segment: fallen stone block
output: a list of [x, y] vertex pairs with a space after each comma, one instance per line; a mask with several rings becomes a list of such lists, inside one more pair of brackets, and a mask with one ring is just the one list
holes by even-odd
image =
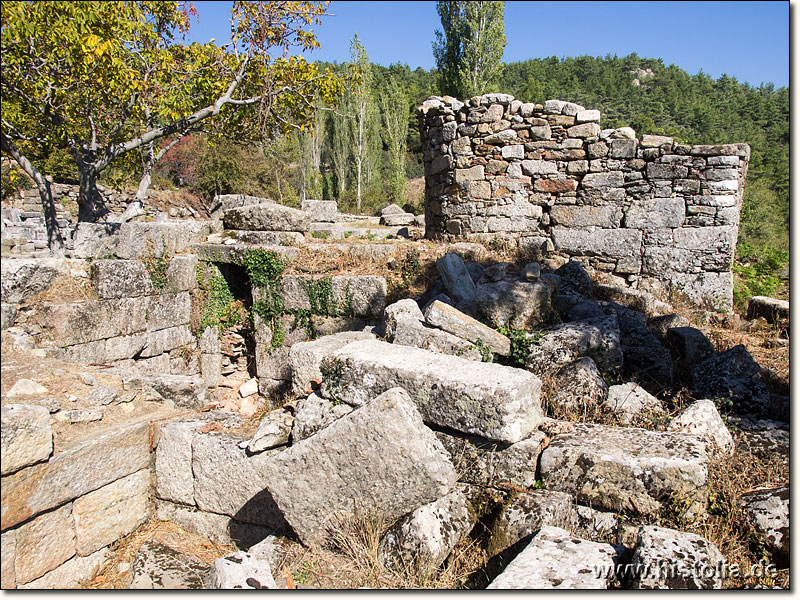
[[623, 425], [629, 425], [638, 417], [643, 417], [649, 415], [665, 415], [663, 404], [657, 398], [635, 383], [631, 382], [608, 387], [608, 394], [605, 404], [606, 409], [613, 414], [619, 423]]
[[209, 569], [208, 565], [179, 552], [168, 546], [154, 540], [147, 540], [140, 547], [136, 554], [131, 569], [133, 574], [128, 589], [202, 589], [204, 578]]
[[52, 258], [22, 259], [15, 259], [4, 257], [0, 262], [2, 271], [0, 279], [0, 296], [4, 304], [18, 304], [30, 299], [37, 294], [49, 288], [58, 278], [67, 274], [69, 269], [66, 259]]
[[555, 270], [555, 274], [559, 276], [561, 280], [561, 284], [563, 288], [569, 288], [580, 295], [586, 298], [593, 298], [592, 289], [593, 286], [591, 278], [586, 270], [578, 261], [571, 260]]
[[470, 307], [475, 301], [477, 296], [477, 291], [475, 285], [468, 272], [461, 257], [453, 253], [447, 253], [436, 261], [436, 265], [443, 282], [451, 298], [458, 304], [463, 304]]
[[684, 317], [676, 313], [670, 313], [670, 314], [647, 318], [646, 326], [656, 335], [660, 342], [665, 343], [668, 330], [672, 328], [685, 327], [690, 327], [691, 323]]
[[5, 590], [16, 588], [15, 570], [16, 548], [16, 530], [9, 530], [0, 534], [0, 587]]
[[568, 493], [548, 490], [534, 490], [517, 495], [508, 505], [503, 508], [492, 530], [490, 545], [487, 553], [492, 556], [516, 544], [522, 540], [527, 544], [531, 537], [545, 526], [568, 528], [573, 524], [574, 516], [573, 499]]
[[756, 534], [770, 550], [780, 555], [785, 555], [789, 553], [790, 539], [789, 503], [790, 499], [788, 486], [774, 489], [759, 490], [742, 495], [739, 500], [744, 510], [749, 525]]
[[475, 521], [465, 496], [460, 490], [456, 489], [445, 496], [414, 511], [390, 529], [381, 541], [379, 550], [386, 565], [412, 570], [419, 569], [428, 573], [440, 566], [455, 547], [463, 536], [469, 533]]
[[703, 361], [715, 352], [714, 344], [698, 329], [691, 327], [672, 327], [666, 331], [666, 346], [671, 349], [677, 360], [677, 365], [680, 372], [688, 371], [698, 363]]
[[309, 231], [311, 219], [310, 213], [272, 203], [243, 206], [227, 210], [222, 218], [225, 229], [230, 229], [254, 231], [289, 231], [304, 232]]
[[616, 302], [633, 310], [643, 313], [648, 316], [660, 316], [672, 313], [673, 309], [670, 305], [657, 299], [651, 294], [647, 292], [626, 287], [601, 284], [596, 284], [593, 289], [595, 297], [598, 299]]
[[0, 306], [0, 329], [5, 330], [14, 326], [18, 310], [16, 305], [3, 302]]
[[103, 410], [99, 409], [66, 409], [58, 412], [55, 416], [56, 419], [63, 422], [68, 422], [73, 424], [78, 423], [84, 423], [100, 421], [103, 417]]
[[566, 531], [557, 527], [546, 526], [541, 529], [527, 546], [486, 589], [607, 589], [615, 576], [617, 565], [623, 561], [617, 546], [593, 542], [573, 537]]
[[535, 376], [522, 370], [493, 363], [479, 363], [461, 358], [374, 340], [365, 340], [352, 343], [333, 354], [329, 363], [328, 374], [323, 381], [322, 394], [327, 398], [359, 406], [390, 388], [399, 386], [408, 391], [426, 421], [493, 440], [511, 443], [521, 440], [536, 427], [541, 419], [541, 381]]
[[248, 552], [239, 551], [218, 559], [213, 562], [204, 582], [207, 589], [275, 589], [276, 585], [272, 575], [270, 566], [267, 560], [257, 558]]
[[42, 395], [48, 393], [48, 389], [35, 381], [24, 378], [16, 381], [6, 394], [6, 398], [19, 398]]
[[629, 584], [632, 589], [722, 589], [722, 574], [720, 566], [724, 562], [724, 558], [714, 544], [697, 535], [660, 527], [643, 526], [639, 530], [635, 549], [631, 561]]
[[762, 411], [769, 405], [769, 393], [761, 378], [760, 367], [743, 345], [740, 344], [727, 351], [714, 354], [694, 367], [691, 371], [694, 391], [705, 398], [721, 398], [732, 401], [735, 410], [747, 412]]
[[670, 431], [690, 434], [709, 441], [725, 454], [733, 454], [735, 445], [731, 434], [721, 417], [714, 403], [710, 400], [703, 399], [695, 402], [670, 422], [668, 429]]
[[441, 444], [424, 424], [416, 408], [405, 391], [396, 388], [389, 390], [310, 437], [275, 455], [270, 461], [271, 476], [266, 478], [272, 496], [298, 537], [306, 544], [321, 541], [333, 520], [351, 515], [353, 510], [375, 510], [389, 518], [397, 518], [446, 495], [455, 483], [456, 474]]
[[[287, 275], [282, 280], [281, 298], [287, 310], [305, 310], [324, 315], [362, 316], [374, 319], [382, 314], [386, 304], [387, 282], [383, 276], [365, 275], [321, 277], [311, 276]], [[258, 288], [253, 288], [253, 302], [263, 299], [263, 292]]]
[[552, 290], [544, 281], [529, 282], [517, 281], [501, 281], [496, 283], [478, 284], [477, 289], [476, 308], [478, 315], [493, 327], [511, 325], [518, 328], [529, 329], [547, 320], [552, 314], [551, 298]]
[[573, 494], [580, 503], [609, 510], [646, 515], [655, 513], [663, 506], [677, 503], [688, 517], [703, 513], [706, 509], [708, 489], [708, 459], [705, 442], [687, 434], [655, 432], [637, 428], [624, 428], [599, 425], [575, 424], [573, 432], [555, 436], [539, 458], [543, 487]]
[[143, 383], [148, 386], [163, 400], [172, 400], [176, 406], [186, 408], [201, 408], [205, 405], [208, 386], [203, 378], [196, 376], [172, 375], [160, 375], [155, 377], [143, 379]]
[[475, 361], [481, 361], [482, 357], [478, 348], [466, 340], [447, 332], [431, 326], [409, 314], [398, 314], [393, 323], [394, 334], [390, 339], [396, 344], [424, 349], [439, 353], [452, 355]]
[[194, 505], [194, 480], [192, 470], [192, 441], [196, 431], [203, 423], [199, 421], [179, 421], [165, 424], [161, 426], [159, 439], [155, 454], [155, 495], [159, 498], [187, 505]]
[[306, 399], [298, 401], [295, 412], [295, 416], [292, 431], [292, 439], [294, 443], [307, 438], [336, 420], [348, 414], [353, 411], [353, 407], [346, 404], [334, 404], [312, 392]]
[[310, 214], [312, 222], [322, 222], [331, 223], [336, 222], [336, 218], [338, 213], [337, 204], [335, 201], [303, 200], [301, 204], [301, 210]]
[[539, 376], [552, 374], [565, 365], [586, 356], [591, 357], [601, 371], [606, 372], [620, 368], [623, 360], [619, 327], [615, 316], [605, 316], [578, 322], [566, 323], [537, 334], [536, 341], [531, 347], [526, 362], [526, 368]]
[[0, 441], [0, 462], [3, 476], [10, 474], [23, 468], [48, 459], [53, 452], [53, 433], [50, 424], [50, 413], [45, 407], [19, 404], [4, 405], [0, 410], [2, 423]]
[[762, 296], [754, 296], [748, 300], [747, 319], [763, 318], [769, 323], [774, 323], [781, 319], [789, 319], [790, 305], [788, 301]]
[[550, 395], [547, 400], [550, 411], [565, 415], [589, 415], [605, 403], [608, 393], [608, 388], [601, 373], [592, 359], [584, 357], [561, 367], [555, 374]]
[[320, 365], [324, 359], [332, 354], [337, 350], [354, 341], [368, 339], [375, 339], [375, 335], [364, 331], [353, 331], [324, 336], [312, 341], [296, 343], [288, 350], [288, 361], [291, 369], [292, 391], [297, 396], [303, 395], [313, 380], [321, 381], [322, 377], [320, 370]]
[[246, 446], [249, 453], [256, 453], [260, 452], [288, 444], [293, 427], [294, 418], [291, 413], [283, 409], [277, 409], [272, 411], [262, 418], [258, 428]]
[[616, 514], [611, 512], [598, 511], [590, 507], [579, 505], [575, 505], [575, 516], [576, 531], [580, 535], [584, 535], [591, 539], [595, 539], [600, 536], [609, 537], [616, 537], [619, 525], [619, 520]]
[[424, 315], [426, 322], [435, 327], [473, 343], [481, 343], [495, 353], [506, 356], [510, 353], [511, 344], [508, 338], [473, 318], [446, 304], [436, 300], [426, 308]]

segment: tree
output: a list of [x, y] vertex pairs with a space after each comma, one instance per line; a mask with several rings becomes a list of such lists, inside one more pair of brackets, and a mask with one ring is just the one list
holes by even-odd
[[356, 171], [356, 210], [361, 211], [362, 187], [365, 164], [371, 159], [368, 140], [372, 123], [374, 122], [374, 105], [372, 97], [372, 69], [366, 51], [357, 34], [355, 34], [351, 42], [351, 63], [359, 79], [359, 83], [353, 91], [353, 103], [354, 113], [352, 121], [352, 139], [354, 143], [354, 155]]
[[[327, 4], [316, 2], [234, 2], [231, 15], [232, 43], [221, 48], [212, 42], [185, 46], [174, 42], [174, 33], [187, 30], [191, 6], [176, 2], [3, 2], [2, 6], [2, 95], [3, 99], [2, 148], [36, 180], [38, 176], [23, 156], [31, 144], [65, 145], [71, 150], [78, 169], [80, 186], [79, 221], [96, 220], [107, 212], [96, 189], [97, 176], [113, 162], [131, 151], [143, 151], [143, 185], [146, 190], [154, 162], [165, 154], [157, 145], [215, 121], [216, 130], [244, 138], [272, 136], [304, 124], [312, 117], [317, 99], [333, 104], [341, 89], [338, 79], [301, 58], [288, 55], [290, 49], [312, 50], [319, 45], [309, 27], [319, 23]], [[44, 186], [39, 186], [43, 204], [53, 204]]]
[[383, 120], [383, 129], [385, 143], [388, 149], [389, 165], [388, 185], [392, 199], [397, 203], [401, 203], [405, 200], [406, 178], [406, 140], [408, 129], [408, 108], [407, 99], [394, 76], [390, 76], [385, 85], [385, 91], [380, 95]]
[[502, 72], [501, 60], [506, 43], [504, 28], [504, 1], [454, 1], [438, 0], [437, 6], [443, 30], [435, 32], [436, 39], [433, 44], [434, 57], [441, 76], [442, 92], [462, 98], [480, 95], [494, 88]]

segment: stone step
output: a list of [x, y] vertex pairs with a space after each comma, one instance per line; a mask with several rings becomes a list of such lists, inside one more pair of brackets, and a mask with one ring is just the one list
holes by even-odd
[[408, 391], [426, 422], [510, 444], [521, 440], [538, 425], [542, 418], [540, 399], [542, 382], [534, 375], [523, 370], [492, 363], [482, 363], [412, 347], [396, 345], [374, 340], [353, 342], [334, 353], [322, 371], [326, 375], [321, 392], [328, 398], [359, 406], [383, 391], [398, 386]]

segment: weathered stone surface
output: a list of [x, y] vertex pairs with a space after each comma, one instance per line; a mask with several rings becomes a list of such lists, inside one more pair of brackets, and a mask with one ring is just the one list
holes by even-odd
[[0, 279], [0, 292], [3, 303], [18, 304], [27, 300], [50, 287], [54, 281], [68, 272], [67, 260], [55, 258], [16, 259], [3, 256], [0, 262], [2, 273]]
[[155, 517], [160, 520], [169, 520], [186, 530], [202, 536], [217, 544], [233, 544], [239, 547], [248, 547], [266, 537], [272, 530], [264, 526], [240, 522], [232, 519], [228, 516], [199, 510], [195, 507], [185, 506], [157, 500], [156, 504]]
[[92, 282], [99, 298], [104, 299], [111, 299], [152, 295], [157, 292], [142, 261], [136, 260], [104, 260], [92, 260], [90, 275]]
[[576, 123], [599, 122], [601, 117], [601, 114], [599, 110], [581, 110], [576, 113]]
[[307, 438], [336, 420], [352, 412], [353, 408], [346, 404], [334, 404], [312, 392], [306, 399], [298, 401], [295, 411], [295, 416], [292, 429], [292, 439], [294, 443]]
[[598, 229], [592, 230], [572, 229], [556, 225], [553, 229], [553, 242], [556, 248], [569, 254], [607, 257], [615, 259], [631, 259], [639, 255], [641, 244], [642, 232], [638, 230], [618, 229]]
[[322, 390], [324, 396], [359, 406], [383, 392], [396, 386], [403, 387], [411, 396], [425, 421], [495, 440], [513, 443], [522, 439], [535, 428], [541, 417], [540, 399], [541, 383], [538, 378], [521, 370], [492, 363], [478, 363], [460, 358], [378, 341], [366, 340], [352, 343], [335, 353], [332, 358], [341, 366], [341, 377], [337, 380], [324, 380]]
[[670, 305], [657, 299], [650, 293], [642, 290], [632, 289], [621, 286], [602, 284], [597, 284], [594, 288], [594, 294], [597, 299], [612, 301], [649, 316], [657, 315], [672, 311], [673, 309]]
[[239, 551], [218, 559], [213, 562], [204, 582], [207, 589], [275, 589], [276, 585], [273, 578], [269, 562], [254, 556], [249, 552]]
[[106, 406], [112, 403], [117, 397], [117, 391], [115, 388], [108, 386], [101, 386], [91, 391], [87, 399], [92, 404], [98, 406]]
[[533, 490], [518, 495], [507, 505], [503, 509], [496, 522], [492, 531], [489, 555], [493, 555], [517, 543], [525, 538], [529, 538], [545, 526], [568, 528], [573, 524], [573, 499], [568, 493], [548, 490]]
[[4, 330], [14, 326], [18, 310], [16, 305], [3, 302], [0, 306], [0, 329]]
[[670, 314], [647, 318], [646, 326], [655, 334], [662, 343], [666, 342], [667, 331], [672, 328], [681, 327], [688, 327], [691, 325], [688, 319], [676, 313], [670, 313]]
[[585, 269], [578, 261], [570, 260], [555, 271], [555, 274], [559, 276], [562, 288], [570, 288], [579, 294], [587, 298], [592, 298], [592, 280], [588, 273]]
[[[330, 293], [327, 299], [317, 297], [313, 292], [309, 294], [312, 285], [320, 285], [321, 277], [288, 275], [283, 278], [281, 297], [286, 309], [309, 310], [318, 314], [335, 314], [343, 311], [348, 316], [366, 316], [372, 319], [382, 314], [386, 304], [387, 286], [386, 279], [382, 276], [367, 275], [339, 276], [330, 277]], [[263, 291], [258, 288], [253, 288], [254, 302], [263, 298]], [[312, 296], [315, 301], [312, 307]]]
[[557, 205], [552, 207], [550, 212], [551, 222], [555, 225], [561, 225], [567, 227], [597, 227], [610, 228], [619, 227], [623, 214], [621, 207], [612, 205], [603, 206], [581, 205]]
[[68, 410], [59, 411], [55, 416], [56, 419], [63, 422], [76, 423], [83, 423], [99, 421], [103, 419], [103, 410], [99, 409], [66, 409]]
[[143, 469], [75, 500], [73, 507], [77, 553], [83, 556], [87, 556], [133, 531], [141, 523], [147, 519], [149, 512], [150, 469]]
[[425, 425], [405, 390], [394, 388], [385, 392], [311, 437], [274, 456], [269, 465], [273, 475], [267, 484], [273, 497], [293, 529], [304, 543], [321, 541], [332, 519], [350, 514], [355, 507], [379, 510], [390, 518], [400, 516], [446, 495], [456, 481], [456, 473], [441, 444]]
[[7, 475], [25, 467], [48, 459], [53, 450], [53, 433], [49, 422], [50, 418], [49, 412], [45, 407], [39, 406], [16, 404], [10, 404], [2, 407], [2, 426], [0, 430], [0, 442], [1, 446], [0, 459], [2, 466], [2, 475]]
[[789, 487], [782, 487], [773, 489], [758, 490], [741, 496], [740, 501], [744, 509], [749, 525], [764, 542], [766, 546], [774, 552], [784, 555], [789, 553], [789, 532], [790, 528], [789, 513]]
[[552, 312], [551, 300], [552, 290], [542, 281], [531, 282], [515, 281], [502, 281], [495, 283], [480, 284], [477, 288], [477, 299], [476, 306], [478, 314], [493, 327], [498, 327], [510, 324], [518, 328], [530, 329], [549, 318]]
[[34, 580], [57, 567], [73, 556], [76, 552], [75, 535], [73, 525], [72, 504], [67, 504], [57, 509], [41, 515], [16, 529], [15, 549], [16, 553], [15, 566], [15, 577], [17, 586]]
[[0, 534], [0, 586], [3, 590], [16, 588], [15, 569], [16, 547], [16, 530], [11, 530]]
[[685, 215], [685, 200], [681, 197], [675, 198], [650, 198], [635, 202], [627, 210], [625, 216], [625, 227], [649, 230], [656, 229], [681, 227], [684, 223]]
[[638, 417], [645, 417], [651, 414], [664, 415], [663, 405], [657, 398], [635, 383], [630, 382], [625, 384], [609, 386], [608, 391], [608, 396], [605, 403], [607, 410], [613, 414], [620, 424], [629, 425]]
[[312, 222], [335, 222], [337, 214], [337, 205], [335, 201], [303, 200], [301, 204], [301, 210], [310, 214]]
[[227, 434], [194, 435], [192, 442], [192, 470], [194, 474], [194, 496], [198, 507], [205, 511], [228, 515], [239, 521], [263, 525], [276, 530], [283, 528], [285, 523], [267, 488], [276, 473], [270, 469], [270, 458], [274, 452], [264, 452], [248, 456], [244, 449], [238, 448], [242, 440]]
[[616, 535], [619, 525], [619, 520], [615, 513], [609, 512], [599, 511], [586, 506], [576, 505], [574, 517], [575, 517], [576, 531], [581, 535], [585, 535], [591, 539], [595, 539], [599, 536], [612, 536]]
[[193, 254], [186, 254], [173, 257], [170, 261], [166, 275], [166, 283], [164, 287], [166, 291], [175, 292], [194, 290], [197, 286], [197, 274], [196, 270], [198, 262], [197, 256]]
[[380, 549], [383, 559], [387, 564], [403, 568], [423, 567], [426, 571], [435, 569], [441, 565], [463, 536], [469, 533], [475, 521], [465, 496], [460, 490], [456, 489], [438, 500], [420, 507], [405, 517], [391, 529], [382, 539]]
[[470, 306], [475, 300], [477, 294], [475, 285], [466, 269], [463, 260], [457, 254], [449, 253], [443, 256], [436, 261], [437, 269], [450, 296], [458, 304], [463, 303]]
[[703, 399], [695, 402], [670, 422], [669, 431], [688, 433], [710, 441], [719, 448], [722, 452], [730, 454], [734, 452], [734, 442], [730, 432], [720, 416], [716, 407], [712, 401]]
[[553, 391], [547, 401], [550, 410], [560, 414], [584, 415], [591, 414], [595, 408], [604, 404], [608, 393], [608, 388], [595, 362], [590, 358], [584, 357], [561, 367], [554, 375]]
[[665, 146], [671, 146], [673, 142], [673, 138], [672, 137], [656, 135], [646, 134], [642, 136], [641, 147], [644, 148], [657, 148]]
[[202, 423], [198, 421], [179, 421], [165, 424], [161, 426], [159, 439], [155, 454], [155, 494], [159, 498], [187, 505], [194, 505], [194, 482], [192, 470], [192, 440], [197, 429]]
[[172, 400], [176, 406], [187, 408], [202, 408], [206, 404], [207, 384], [203, 378], [196, 376], [174, 375], [160, 375], [156, 377], [145, 378], [144, 382], [151, 388], [164, 400]]
[[610, 172], [598, 173], [589, 173], [584, 176], [580, 184], [582, 188], [594, 189], [615, 188], [621, 188], [624, 184], [624, 177], [622, 171], [608, 171]]
[[150, 462], [148, 421], [125, 426], [97, 436], [55, 455], [45, 464], [37, 465], [5, 477], [0, 492], [2, 496], [2, 530], [13, 526], [43, 511], [56, 507], [142, 469], [149, 468]]
[[288, 444], [289, 439], [292, 431], [294, 418], [291, 414], [283, 409], [277, 409], [272, 411], [262, 418], [258, 428], [252, 438], [247, 444], [247, 449], [249, 453], [257, 453], [280, 446]]
[[6, 394], [6, 398], [21, 398], [31, 396], [43, 395], [48, 393], [48, 389], [35, 381], [24, 378], [16, 381]]
[[541, 475], [544, 487], [574, 494], [578, 502], [611, 510], [653, 515], [664, 504], [678, 500], [691, 516], [705, 511], [708, 490], [707, 455], [704, 442], [693, 436], [684, 434], [655, 432], [636, 428], [622, 428], [597, 425], [575, 424], [574, 432], [556, 436], [542, 453], [540, 460]]
[[436, 300], [426, 308], [424, 315], [427, 323], [454, 335], [473, 343], [480, 342], [491, 350], [492, 352], [506, 356], [510, 353], [510, 340], [505, 336], [490, 328], [477, 320], [446, 304]]
[[141, 545], [136, 555], [131, 568], [133, 575], [132, 580], [128, 587], [135, 590], [142, 589], [202, 589], [204, 577], [209, 570], [209, 566], [154, 540], [148, 540]]
[[42, 589], [46, 590], [59, 589], [78, 588], [80, 583], [91, 579], [112, 555], [108, 548], [103, 548], [86, 557], [76, 555], [51, 571], [40, 577], [26, 584], [21, 585], [19, 589]]
[[724, 558], [714, 544], [697, 535], [660, 527], [644, 526], [639, 529], [635, 550], [631, 558], [630, 585], [633, 589], [722, 589], [722, 574], [719, 567]]
[[545, 526], [534, 537], [530, 543], [486, 589], [607, 589], [615, 573], [615, 566], [622, 562], [622, 557], [616, 546], [574, 538], [565, 530], [557, 527]]
[[[302, 395], [309, 387], [312, 381], [321, 381], [322, 377], [319, 367], [323, 360], [337, 350], [355, 340], [375, 339], [375, 335], [369, 332], [359, 331], [357, 332], [344, 332], [322, 337], [312, 341], [294, 344], [289, 350], [288, 357], [291, 369], [292, 387], [292, 392], [298, 396]], [[390, 307], [386, 307], [388, 312]]]
[[306, 212], [276, 204], [257, 204], [227, 210], [224, 215], [223, 222], [226, 229], [235, 229], [253, 231], [289, 231], [306, 232], [310, 229], [311, 215]]
[[204, 242], [210, 234], [219, 230], [219, 221], [170, 221], [165, 223], [152, 222], [112, 223], [79, 223], [75, 231], [73, 257], [85, 258], [115, 255], [120, 259], [132, 259], [141, 258], [152, 253], [154, 249], [158, 251], [165, 249], [172, 253], [179, 253], [185, 251], [193, 244]]
[[[194, 346], [194, 337], [187, 325], [181, 325], [176, 327], [171, 327], [147, 333], [145, 340], [145, 346], [139, 355], [143, 358], [147, 358], [159, 355], [181, 347], [186, 346], [190, 348]], [[108, 351], [110, 340], [106, 342], [106, 350]]]
[[563, 366], [585, 356], [592, 357], [601, 371], [609, 371], [620, 367], [623, 359], [619, 326], [614, 316], [604, 316], [577, 322], [566, 323], [547, 330], [538, 337], [538, 343], [531, 345], [529, 354], [526, 360], [526, 368], [540, 376], [553, 373]]
[[681, 369], [690, 369], [698, 363], [712, 355], [715, 351], [714, 344], [699, 330], [692, 327], [674, 327], [667, 330], [666, 335], [666, 344], [673, 352]]
[[767, 405], [769, 396], [766, 386], [761, 381], [759, 365], [741, 343], [728, 351], [715, 353], [692, 369], [692, 378], [695, 392], [706, 398], [721, 398], [730, 399], [737, 410], [761, 410]]
[[754, 296], [748, 300], [747, 319], [755, 319], [761, 317], [765, 319], [770, 323], [774, 323], [779, 319], [788, 319], [790, 306], [788, 301], [762, 296]]
[[567, 129], [567, 135], [572, 138], [579, 138], [583, 139], [587, 138], [591, 138], [599, 136], [601, 129], [598, 123], [592, 122], [588, 122], [582, 124], [576, 125]]
[[452, 355], [475, 361], [482, 361], [482, 356], [477, 346], [462, 338], [427, 324], [423, 321], [410, 314], [399, 314], [394, 322], [394, 334], [392, 340], [394, 344], [419, 348], [439, 353]]

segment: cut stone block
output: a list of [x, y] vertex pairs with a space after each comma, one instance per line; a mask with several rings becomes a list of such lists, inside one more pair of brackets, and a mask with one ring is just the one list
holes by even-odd
[[270, 479], [276, 475], [270, 468], [271, 451], [248, 456], [244, 449], [239, 448], [240, 439], [226, 434], [204, 434], [194, 436], [192, 443], [192, 468], [194, 475], [194, 495], [197, 506], [203, 510], [234, 517], [238, 521], [262, 525], [276, 530], [283, 529], [285, 523], [267, 488], [271, 484]]
[[706, 398], [723, 398], [732, 400], [737, 410], [761, 410], [768, 404], [769, 394], [767, 388], [761, 380], [761, 371], [759, 365], [741, 343], [728, 351], [715, 353], [692, 369], [692, 379], [695, 392]]
[[666, 335], [666, 344], [673, 352], [677, 359], [679, 365], [684, 369], [690, 369], [698, 363], [712, 355], [715, 351], [714, 344], [699, 330], [692, 327], [674, 327], [667, 330]]
[[724, 558], [714, 544], [697, 535], [660, 527], [644, 526], [639, 529], [636, 546], [631, 561], [630, 587], [634, 589], [722, 589], [722, 574], [720, 566], [724, 562]]
[[289, 439], [292, 431], [294, 418], [291, 413], [281, 408], [272, 411], [262, 418], [258, 428], [252, 438], [247, 444], [247, 449], [249, 453], [256, 453], [288, 444]]
[[532, 282], [512, 281], [501, 281], [496, 283], [480, 284], [477, 288], [478, 295], [476, 305], [478, 315], [484, 319], [493, 327], [512, 325], [518, 328], [528, 329], [537, 325], [549, 317], [552, 311], [551, 302], [552, 289], [542, 281]]
[[452, 355], [475, 361], [482, 360], [480, 352], [476, 346], [457, 336], [429, 325], [415, 316], [408, 314], [398, 314], [392, 324], [394, 331], [393, 336], [390, 338], [395, 344], [420, 348], [439, 353]]
[[15, 575], [17, 586], [33, 581], [62, 564], [68, 559], [75, 555], [76, 550], [72, 511], [72, 504], [67, 504], [57, 509], [41, 515], [19, 527], [16, 531], [16, 544]]
[[267, 560], [257, 558], [248, 552], [240, 551], [218, 559], [213, 562], [205, 580], [205, 588], [210, 589], [276, 589], [276, 584], [272, 575], [270, 565]]
[[[380, 317], [386, 305], [387, 283], [383, 276], [368, 275], [336, 276], [330, 277], [330, 293], [327, 299], [319, 298], [309, 291], [312, 285], [319, 285], [325, 278], [314, 276], [287, 275], [283, 277], [282, 283], [281, 298], [287, 310], [308, 310], [316, 314], [337, 314], [341, 313], [345, 316], [364, 316], [370, 318]], [[262, 298], [263, 292], [257, 288], [253, 288], [253, 298], [255, 302]]]
[[177, 407], [191, 408], [202, 408], [206, 404], [207, 384], [203, 378], [195, 376], [175, 375], [161, 375], [151, 378], [145, 378], [144, 383], [150, 387], [164, 400], [172, 400]]
[[161, 426], [159, 439], [155, 454], [155, 494], [159, 498], [187, 505], [194, 505], [194, 482], [192, 470], [192, 440], [198, 427], [203, 424], [198, 421], [168, 423]]
[[312, 222], [328, 222], [332, 223], [336, 221], [337, 213], [337, 203], [334, 201], [304, 200], [301, 204], [301, 210], [310, 214]]
[[149, 274], [141, 260], [107, 260], [94, 260], [91, 265], [90, 276], [98, 297], [102, 299], [111, 299], [154, 295], [156, 291]]
[[380, 550], [384, 561], [389, 565], [393, 564], [401, 568], [423, 567], [428, 572], [440, 566], [458, 543], [471, 529], [475, 521], [465, 496], [460, 490], [456, 489], [438, 500], [420, 507], [404, 518], [385, 535], [381, 542]]
[[197, 273], [198, 257], [193, 254], [177, 255], [172, 258], [167, 269], [165, 291], [172, 292], [189, 291], [197, 288]]
[[58, 589], [77, 588], [81, 582], [90, 580], [110, 557], [111, 553], [108, 548], [103, 548], [86, 557], [76, 555], [58, 567], [35, 580], [20, 586], [20, 589], [42, 589], [47, 590]]
[[450, 306], [436, 300], [426, 308], [424, 315], [426, 320], [429, 324], [468, 341], [474, 343], [480, 342], [495, 353], [506, 356], [510, 353], [511, 344], [508, 338], [473, 318]]
[[568, 493], [548, 490], [535, 490], [519, 494], [505, 507], [495, 523], [491, 537], [489, 555], [493, 555], [536, 533], [545, 526], [568, 528], [573, 524], [573, 499]]
[[[149, 435], [149, 422], [136, 423], [102, 434], [55, 455], [46, 464], [36, 465], [3, 478], [0, 492], [2, 496], [2, 530], [13, 526], [39, 513], [56, 507], [142, 469], [150, 468]], [[147, 418], [157, 418], [152, 414]]]
[[4, 590], [16, 588], [15, 569], [16, 545], [16, 531], [12, 530], [0, 534], [0, 587]]
[[138, 525], [146, 520], [149, 514], [150, 470], [144, 469], [92, 492], [75, 500], [73, 507], [77, 551], [82, 556], [87, 556], [133, 531]]
[[437, 269], [450, 296], [458, 304], [470, 305], [475, 301], [477, 292], [475, 285], [468, 272], [461, 257], [453, 253], [447, 253], [436, 261]]
[[47, 407], [17, 404], [4, 405], [0, 410], [2, 422], [0, 433], [0, 462], [2, 466], [2, 475], [7, 475], [25, 467], [48, 459], [53, 451], [53, 434], [50, 424], [50, 415]]
[[669, 423], [669, 431], [691, 434], [711, 442], [724, 453], [729, 454], [733, 453], [735, 445], [731, 434], [721, 417], [714, 403], [710, 400], [703, 399], [694, 403]]
[[544, 488], [559, 490], [575, 495], [577, 502], [595, 507], [646, 515], [655, 513], [664, 505], [676, 502], [685, 507], [686, 516], [695, 516], [705, 511], [708, 491], [708, 459], [704, 442], [687, 434], [655, 432], [637, 428], [623, 428], [578, 423], [572, 432], [556, 436], [544, 450], [539, 461]]
[[312, 393], [305, 399], [297, 403], [292, 431], [292, 439], [294, 443], [307, 438], [336, 420], [353, 411], [352, 407], [346, 404], [334, 404], [316, 394]]
[[584, 357], [564, 366], [555, 373], [552, 388], [552, 392], [548, 400], [549, 407], [563, 414], [571, 414], [584, 415], [591, 414], [594, 410], [605, 402], [608, 394], [608, 388], [595, 362], [590, 358]]
[[311, 437], [274, 456], [269, 464], [273, 475], [267, 478], [270, 492], [298, 537], [306, 544], [322, 540], [333, 519], [350, 516], [354, 509], [378, 510], [389, 518], [396, 518], [447, 494], [456, 481], [456, 473], [441, 444], [424, 424], [416, 408], [405, 391], [395, 388], [385, 392]]
[[630, 382], [625, 384], [610, 386], [608, 390], [608, 396], [605, 404], [608, 411], [612, 413], [621, 425], [630, 425], [636, 417], [652, 413], [664, 415], [664, 407], [660, 401], [636, 383]]
[[305, 232], [310, 230], [311, 215], [303, 211], [275, 204], [256, 204], [227, 210], [222, 218], [225, 229], [232, 229], [254, 231], [290, 231]]
[[529, 544], [486, 589], [607, 589], [616, 574], [616, 566], [622, 562], [622, 558], [617, 548], [613, 545], [593, 542], [573, 537], [566, 531], [557, 527], [546, 526], [542, 528]]
[[522, 370], [491, 363], [478, 363], [457, 357], [373, 340], [352, 342], [332, 356], [333, 365], [341, 364], [341, 376], [337, 379], [329, 378], [323, 381], [323, 396], [359, 406], [390, 388], [398, 386], [408, 391], [426, 421], [493, 440], [512, 443], [522, 439], [537, 426], [541, 419], [541, 381], [535, 376]]
[[762, 296], [753, 296], [748, 302], [747, 319], [755, 319], [761, 317], [765, 319], [770, 323], [774, 323], [779, 319], [789, 319], [790, 306], [788, 301]]
[[0, 279], [0, 295], [3, 303], [14, 304], [22, 303], [50, 287], [55, 280], [68, 273], [69, 268], [66, 260], [57, 258], [18, 259], [8, 258], [4, 255], [1, 263], [2, 275]]
[[244, 548], [249, 547], [266, 537], [272, 530], [264, 526], [241, 522], [234, 520], [229, 516], [199, 510], [194, 507], [185, 506], [163, 501], [156, 501], [156, 518], [160, 520], [169, 520], [189, 531], [204, 537], [217, 544], [231, 544]]
[[312, 381], [323, 379], [319, 367], [323, 360], [341, 348], [354, 341], [368, 339], [375, 339], [375, 335], [371, 333], [362, 331], [354, 332], [344, 332], [322, 337], [312, 341], [294, 344], [288, 352], [288, 359], [291, 368], [292, 392], [298, 396], [303, 395]]
[[744, 509], [749, 524], [754, 531], [764, 542], [769, 549], [781, 555], [788, 554], [790, 545], [790, 536], [789, 503], [790, 499], [788, 486], [774, 489], [758, 490], [741, 496], [740, 501]]

